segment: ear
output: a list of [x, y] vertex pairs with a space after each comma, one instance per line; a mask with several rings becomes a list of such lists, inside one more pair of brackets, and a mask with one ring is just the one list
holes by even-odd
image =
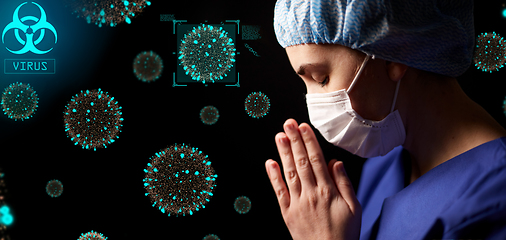
[[402, 79], [408, 68], [408, 66], [400, 63], [398, 63], [386, 61], [386, 64], [389, 77], [391, 80], [396, 82], [401, 79]]

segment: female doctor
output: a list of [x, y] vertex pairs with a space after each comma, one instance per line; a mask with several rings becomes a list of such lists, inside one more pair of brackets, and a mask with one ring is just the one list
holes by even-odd
[[274, 136], [283, 167], [272, 159], [266, 160], [265, 167], [278, 201], [283, 218], [293, 239], [506, 239], [506, 131], [481, 107], [469, 98], [459, 86], [456, 77], [464, 73], [471, 63], [474, 44], [473, 6], [472, 0], [391, 1], [353, 0], [278, 0], [275, 7], [274, 26], [278, 42], [285, 49], [292, 67], [306, 85], [307, 91], [306, 99], [310, 121], [326, 140], [356, 155], [367, 158], [356, 195], [340, 161], [332, 160], [327, 164], [311, 127], [307, 123], [298, 124], [293, 118], [284, 122], [284, 131]]

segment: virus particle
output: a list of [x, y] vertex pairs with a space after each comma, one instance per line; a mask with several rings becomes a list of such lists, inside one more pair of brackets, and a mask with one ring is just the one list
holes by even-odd
[[207, 156], [197, 149], [185, 144], [180, 145], [176, 144], [156, 153], [151, 159], [151, 161], [144, 170], [146, 176], [143, 180], [146, 191], [145, 195], [149, 197], [154, 207], [156, 207], [163, 213], [168, 213], [168, 216], [174, 215], [178, 216], [188, 214], [192, 215], [196, 211], [204, 207], [213, 195], [215, 186], [216, 175]]
[[245, 196], [240, 196], [235, 199], [234, 205], [234, 209], [240, 214], [245, 214], [249, 212], [251, 208], [251, 202], [249, 198]]
[[213, 106], [207, 106], [203, 108], [202, 108], [200, 112], [200, 118], [203, 123], [207, 125], [211, 125], [215, 124], [218, 120], [219, 116], [219, 113], [217, 108]]
[[4, 112], [10, 119], [14, 119], [15, 121], [29, 119], [35, 112], [38, 106], [38, 97], [36, 93], [32, 87], [28, 84], [20, 83], [17, 82], [10, 85], [5, 89], [2, 95], [1, 102], [2, 107]]
[[13, 221], [13, 217], [11, 213], [10, 212], [10, 208], [6, 205], [2, 205], [4, 206], [0, 207], [0, 225], [4, 225], [7, 226], [11, 225]]
[[75, 95], [68, 103], [64, 112], [64, 126], [68, 136], [77, 146], [78, 144], [84, 149], [89, 149], [106, 148], [108, 144], [114, 142], [115, 138], [119, 138], [118, 134], [121, 132], [122, 122], [123, 121], [121, 109], [114, 97], [110, 97], [107, 92], [99, 90], [87, 90]]
[[473, 59], [476, 67], [481, 70], [485, 72], [490, 72], [497, 71], [505, 65], [506, 59], [506, 47], [505, 40], [500, 36], [494, 32], [490, 33], [483, 33], [477, 37], [476, 42]]
[[181, 41], [178, 58], [180, 62], [179, 65], [182, 65], [186, 75], [189, 75], [194, 80], [204, 83], [209, 82], [213, 82], [221, 80], [227, 76], [227, 72], [232, 68], [235, 62], [235, 48], [232, 39], [228, 37], [228, 33], [221, 27], [218, 28], [210, 25], [202, 24], [194, 28], [185, 35]]
[[161, 75], [163, 68], [163, 62], [159, 55], [152, 51], [145, 51], [138, 54], [134, 60], [133, 65], [133, 71], [138, 79], [144, 82], [151, 82], [157, 80]]
[[207, 235], [202, 239], [205, 240], [220, 240], [220, 239], [217, 235], [213, 234], [209, 234]]
[[104, 237], [103, 234], [96, 232], [94, 232], [93, 230], [85, 234], [83, 232], [81, 235], [78, 239], [79, 240], [106, 240], [107, 238], [108, 237]]
[[50, 180], [46, 185], [46, 193], [50, 196], [54, 198], [54, 197], [58, 197], [61, 195], [63, 191], [63, 187], [62, 183], [58, 180]]
[[242, 25], [242, 40], [256, 40], [261, 39], [261, 36], [259, 32], [260, 30], [260, 26], [258, 25]]
[[264, 93], [260, 92], [254, 92], [250, 94], [249, 94], [245, 100], [245, 109], [247, 114], [252, 117], [257, 119], [263, 117], [269, 112], [270, 106], [270, 101], [269, 99]]
[[505, 99], [503, 101], [503, 112], [506, 116], [506, 96]]
[[151, 5], [151, 2], [147, 0], [67, 0], [69, 6], [73, 12], [72, 13], [77, 15], [78, 19], [80, 17], [85, 18], [88, 24], [94, 23], [96, 25], [100, 27], [107, 25], [113, 27], [122, 22], [131, 23], [131, 19], [144, 10], [144, 8]]

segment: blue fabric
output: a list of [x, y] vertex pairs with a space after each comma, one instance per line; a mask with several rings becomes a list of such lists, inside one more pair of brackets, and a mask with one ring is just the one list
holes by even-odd
[[471, 64], [475, 38], [472, 0], [278, 0], [275, 6], [274, 21], [274, 28], [278, 41], [283, 48], [294, 45], [311, 43], [322, 44], [339, 44], [352, 48], [388, 61], [402, 63], [415, 68], [454, 77], [463, 74]]
[[409, 160], [409, 154], [401, 147], [397, 147], [385, 156], [368, 159], [365, 163], [357, 195], [363, 209], [361, 235], [360, 239], [406, 239], [506, 239], [506, 137], [483, 144], [441, 164], [428, 172], [404, 188], [404, 166], [408, 166]]

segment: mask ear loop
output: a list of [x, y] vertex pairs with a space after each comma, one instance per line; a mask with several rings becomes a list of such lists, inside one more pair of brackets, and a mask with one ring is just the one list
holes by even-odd
[[[370, 55], [367, 55], [358, 72], [352, 82], [350, 86], [347, 90], [347, 94], [348, 93], [351, 91], [355, 84], [357, 79], [358, 79], [364, 69], [364, 67], [368, 61], [371, 57]], [[374, 55], [372, 57], [374, 60]]]
[[402, 79], [399, 79], [397, 83], [393, 102], [391, 109], [391, 111], [389, 112], [393, 112], [397, 98], [399, 88], [400, 84], [400, 83]]

